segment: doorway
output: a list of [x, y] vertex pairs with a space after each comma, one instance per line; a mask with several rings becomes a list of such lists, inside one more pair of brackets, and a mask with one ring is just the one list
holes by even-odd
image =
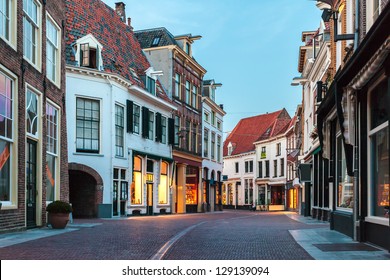
[[147, 215], [153, 215], [153, 183], [147, 183]]
[[37, 185], [37, 175], [36, 177], [37, 171], [37, 142], [27, 138], [26, 151], [26, 214], [27, 228], [32, 228], [36, 227], [36, 207]]

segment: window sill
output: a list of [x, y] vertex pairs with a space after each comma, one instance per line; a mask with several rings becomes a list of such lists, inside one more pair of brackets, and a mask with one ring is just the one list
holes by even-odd
[[104, 156], [103, 154], [93, 153], [86, 153], [80, 152], [76, 152], [74, 153], [73, 154], [73, 155], [88, 156], [100, 157], [104, 157]]
[[127, 158], [123, 156], [115, 156], [116, 159], [127, 160]]
[[370, 216], [365, 218], [365, 221], [368, 222], [381, 225], [385, 226], [389, 226], [389, 218]]

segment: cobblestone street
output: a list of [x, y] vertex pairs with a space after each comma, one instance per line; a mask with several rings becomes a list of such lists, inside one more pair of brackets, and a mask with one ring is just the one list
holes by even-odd
[[[297, 230], [321, 228], [329, 228], [328, 223], [304, 223], [291, 219], [284, 213], [255, 212], [241, 211], [225, 211], [203, 214], [172, 215], [149, 217], [134, 217], [119, 219], [112, 219], [76, 220], [64, 230], [64, 233], [11, 245], [5, 243], [11, 234], [0, 235], [0, 259], [4, 260], [8, 259], [15, 260], [21, 259], [30, 260], [143, 260], [152, 259], [203, 260], [210, 259], [214, 260], [225, 259], [229, 260], [242, 259], [270, 259], [282, 260], [286, 259], [299, 260], [313, 259], [293, 238], [288, 230]], [[49, 233], [56, 232], [48, 227], [37, 231]]]

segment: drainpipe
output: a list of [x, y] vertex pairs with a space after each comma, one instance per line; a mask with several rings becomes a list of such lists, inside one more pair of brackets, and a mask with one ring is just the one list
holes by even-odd
[[354, 156], [355, 160], [354, 161], [354, 194], [353, 217], [353, 221], [354, 225], [353, 228], [354, 240], [360, 241], [361, 238], [358, 230], [361, 231], [359, 223], [359, 219], [360, 215], [359, 210], [360, 209], [359, 204], [360, 187], [359, 184], [359, 146], [358, 141], [360, 141], [359, 136], [359, 124], [360, 124], [358, 108], [357, 96], [355, 94], [354, 99], [354, 103], [356, 103], [351, 106], [355, 106], [355, 118], [354, 122], [355, 122]]
[[355, 0], [355, 26], [354, 43], [354, 50], [355, 52], [359, 44], [359, 26], [360, 8], [360, 0]]
[[[113, 127], [110, 123], [110, 147], [111, 150], [109, 155], [110, 157], [110, 177], [112, 183], [113, 181], [113, 152], [112, 154], [113, 140], [112, 142], [113, 130], [112, 132]], [[112, 96], [113, 94], [113, 85], [109, 77], [107, 75], [106, 79], [110, 87], [110, 114], [109, 123], [115, 118], [112, 118], [113, 112]], [[113, 200], [113, 195], [112, 184], [111, 182], [110, 193], [111, 203]], [[119, 197], [120, 193], [119, 187], [117, 191], [118, 198], [118, 202], [120, 201]], [[119, 204], [118, 210], [120, 213], [120, 202]]]

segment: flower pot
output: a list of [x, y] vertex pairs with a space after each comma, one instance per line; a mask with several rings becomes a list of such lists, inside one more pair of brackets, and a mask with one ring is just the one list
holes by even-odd
[[69, 220], [69, 213], [49, 213], [48, 218], [48, 220], [51, 225], [53, 229], [64, 229], [66, 226]]

